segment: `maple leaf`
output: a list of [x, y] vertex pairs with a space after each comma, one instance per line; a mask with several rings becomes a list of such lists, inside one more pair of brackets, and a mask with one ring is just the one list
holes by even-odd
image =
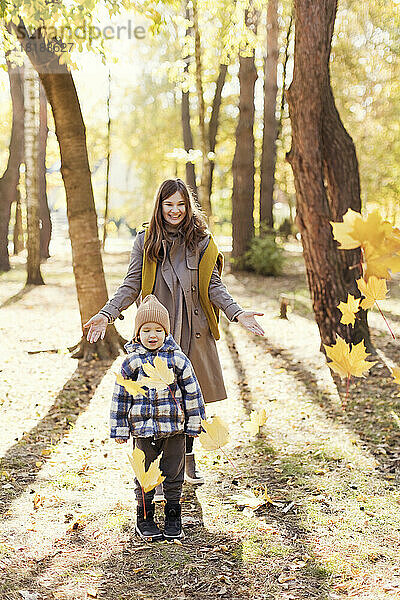
[[235, 501], [237, 506], [242, 507], [247, 507], [253, 509], [251, 510], [256, 510], [265, 504], [266, 502], [265, 498], [262, 495], [260, 496], [255, 495], [253, 491], [249, 491], [242, 494], [236, 494], [231, 496], [234, 501]]
[[400, 385], [400, 369], [399, 367], [394, 367], [391, 371], [393, 379], [394, 377], [394, 382]]
[[359, 241], [355, 239], [353, 235], [353, 231], [354, 225], [356, 221], [362, 218], [360, 214], [356, 212], [349, 208], [343, 217], [343, 222], [330, 222], [332, 227], [333, 235], [334, 239], [340, 243], [340, 248], [345, 249], [353, 249], [359, 247], [360, 245]]
[[371, 354], [366, 353], [364, 340], [353, 346], [350, 350], [350, 345], [345, 342], [342, 337], [338, 337], [334, 345], [332, 346], [324, 345], [327, 356], [332, 360], [327, 364], [332, 370], [340, 375], [340, 376], [349, 378], [352, 375], [358, 377], [362, 377], [376, 362], [368, 362], [364, 359]]
[[156, 356], [154, 359], [154, 366], [149, 363], [143, 363], [143, 369], [149, 379], [142, 380], [144, 385], [154, 388], [159, 391], [164, 389], [174, 382], [175, 379], [173, 370], [169, 368], [166, 360], [160, 357]]
[[162, 456], [162, 452], [154, 461], [151, 462], [147, 471], [145, 469], [145, 455], [143, 451], [136, 447], [135, 447], [131, 455], [128, 452], [128, 457], [137, 478], [144, 492], [147, 493], [163, 482], [165, 478], [162, 474], [159, 467]]
[[347, 325], [348, 324], [354, 325], [355, 319], [355, 314], [359, 309], [360, 302], [360, 298], [356, 298], [350, 294], [348, 294], [346, 302], [339, 302], [338, 309], [342, 312], [342, 316], [340, 322]]
[[226, 445], [229, 440], [229, 430], [226, 424], [218, 416], [214, 416], [211, 421], [202, 420], [201, 424], [205, 431], [201, 432], [199, 436], [199, 440], [205, 450], [216, 450], [222, 448], [222, 446]]
[[121, 373], [116, 374], [116, 383], [125, 388], [125, 389], [130, 395], [135, 396], [141, 394], [145, 394], [146, 390], [140, 386], [139, 382], [129, 379], [124, 379]]
[[259, 428], [265, 424], [266, 420], [266, 413], [264, 408], [259, 411], [252, 411], [250, 416], [250, 420], [245, 421], [243, 424], [244, 429], [255, 435], [259, 433]]
[[381, 300], [385, 299], [388, 291], [385, 279], [379, 279], [373, 275], [369, 277], [367, 282], [363, 279], [358, 279], [356, 282], [359, 289], [362, 294], [365, 298], [361, 302], [361, 307], [364, 309], [369, 309], [375, 304], [376, 300]]

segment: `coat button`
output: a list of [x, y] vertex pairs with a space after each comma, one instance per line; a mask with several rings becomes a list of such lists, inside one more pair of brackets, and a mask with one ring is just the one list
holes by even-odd
[[196, 291], [196, 287], [197, 286], [193, 285], [191, 287], [192, 292], [195, 292]]
[[194, 314], [197, 315], [199, 314], [199, 312], [197, 308], [194, 309]]
[[198, 332], [196, 332], [195, 335], [196, 338], [200, 338], [201, 336], [202, 335]]

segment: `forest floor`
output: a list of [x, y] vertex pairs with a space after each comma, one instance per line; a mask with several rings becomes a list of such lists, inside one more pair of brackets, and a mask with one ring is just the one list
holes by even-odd
[[[122, 356], [112, 362], [95, 362], [88, 365], [71, 358], [66, 347], [75, 343], [80, 335], [79, 315], [69, 256], [54, 256], [43, 267], [45, 286], [24, 289], [24, 261], [15, 258], [13, 271], [0, 277], [0, 415], [0, 510], [2, 522], [0, 534], [0, 600], [76, 600], [96, 598], [108, 600], [220, 599], [283, 600], [355, 598], [365, 600], [400, 598], [400, 429], [395, 418], [400, 412], [399, 390], [387, 368], [400, 363], [400, 344], [391, 338], [380, 315], [372, 311], [369, 319], [378, 361], [366, 378], [351, 382], [346, 410], [342, 410], [345, 387], [336, 388], [320, 349], [318, 331], [313, 318], [299, 249], [291, 246], [283, 277], [272, 278], [226, 273], [224, 280], [231, 293], [244, 307], [265, 311], [260, 321], [266, 332], [265, 338], [251, 336], [241, 326], [222, 319], [222, 335], [218, 345], [230, 399], [208, 406], [208, 415], [219, 414], [229, 425], [232, 439], [226, 448], [236, 467], [216, 453], [205, 453], [196, 441], [197, 460], [206, 476], [206, 484], [195, 489], [184, 484], [183, 511], [186, 536], [182, 544], [144, 543], [134, 536], [134, 506], [133, 477], [124, 448], [108, 438], [108, 413], [113, 384]], [[106, 254], [104, 259], [110, 292], [114, 290], [125, 273], [129, 253]], [[400, 292], [398, 282], [392, 282], [391, 298], [381, 304], [395, 333], [400, 337]], [[256, 510], [239, 508], [235, 495], [252, 492], [260, 495], [266, 489], [272, 501]], [[257, 438], [246, 432], [242, 425], [252, 410], [265, 408], [268, 419]], [[292, 305], [288, 320], [278, 319], [280, 293], [288, 293]], [[125, 337], [130, 336], [135, 308], [130, 308], [118, 328]]]

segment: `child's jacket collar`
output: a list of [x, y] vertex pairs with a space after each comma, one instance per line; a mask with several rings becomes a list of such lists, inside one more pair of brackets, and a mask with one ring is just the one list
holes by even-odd
[[140, 343], [132, 341], [127, 342], [124, 346], [124, 348], [128, 354], [135, 353], [141, 355], [151, 354], [153, 355], [158, 353], [156, 352], [166, 352], [171, 351], [180, 350], [180, 348], [170, 333], [164, 340], [163, 346], [154, 351], [146, 348]]

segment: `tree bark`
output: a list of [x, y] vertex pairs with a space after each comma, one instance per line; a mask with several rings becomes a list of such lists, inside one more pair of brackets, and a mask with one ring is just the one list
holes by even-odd
[[39, 214], [41, 223], [40, 236], [40, 255], [41, 259], [46, 259], [50, 257], [49, 250], [49, 246], [51, 238], [52, 226], [48, 203], [46, 183], [46, 152], [48, 132], [47, 115], [47, 100], [45, 92], [41, 83], [39, 92], [40, 102], [39, 135], [38, 164], [38, 179], [39, 201]]
[[15, 219], [13, 233], [13, 254], [18, 255], [24, 248], [23, 230], [22, 217], [22, 211], [20, 195], [19, 190], [17, 190], [17, 198], [15, 204]]
[[348, 209], [360, 210], [360, 196], [358, 166], [353, 142], [343, 126], [335, 106], [330, 83], [329, 62], [332, 35], [336, 13], [336, 0], [324, 0], [318, 3], [312, 3], [308, 0], [295, 0], [295, 53], [293, 81], [287, 93], [292, 127], [292, 148], [288, 156], [294, 175], [297, 199], [297, 220], [302, 239], [304, 257], [315, 316], [323, 344], [333, 344], [338, 333], [349, 342], [357, 342], [364, 337], [367, 347], [371, 347], [365, 314], [356, 321], [354, 329], [340, 323], [340, 313], [337, 308], [338, 302], [346, 300], [347, 293], [356, 293], [355, 280], [361, 276], [359, 265], [361, 257], [359, 251], [339, 251], [332, 235], [330, 220], [339, 220]]
[[23, 67], [12, 66], [7, 57], [7, 64], [12, 104], [12, 124], [9, 148], [9, 155], [6, 169], [3, 175], [0, 179], [0, 271], [6, 271], [10, 270], [10, 266], [8, 248], [8, 236], [11, 206], [12, 202], [16, 200], [18, 195], [17, 188], [19, 181], [19, 170], [23, 155], [24, 116], [23, 79]]
[[[76, 90], [72, 76], [67, 67], [59, 63], [58, 57], [47, 49], [39, 48], [42, 41], [39, 31], [29, 38], [27, 31], [25, 37], [20, 40], [34, 67], [38, 72], [53, 112], [57, 138], [60, 146], [61, 162], [61, 172], [66, 192], [68, 220], [72, 251], [73, 267], [82, 325], [107, 302], [107, 292], [100, 249], [100, 244], [87, 151], [85, 127]], [[76, 348], [75, 357], [89, 360], [97, 356], [102, 358], [118, 355], [122, 341], [114, 326], [109, 326], [104, 340], [93, 345], [88, 343], [84, 335]]]
[[278, 134], [278, 123], [276, 115], [277, 94], [278, 90], [277, 81], [277, 71], [279, 51], [278, 40], [279, 29], [278, 20], [278, 0], [269, 0], [267, 11], [267, 54], [264, 60], [264, 102], [263, 127], [262, 152], [260, 170], [261, 179], [260, 184], [260, 235], [264, 234], [266, 230], [273, 229], [274, 224], [273, 217], [273, 197], [275, 178], [276, 150], [276, 142]]
[[[190, 99], [189, 90], [182, 89], [181, 110], [181, 117], [183, 138], [184, 148], [187, 153], [194, 148], [193, 140], [190, 117]], [[198, 199], [198, 193], [196, 181], [195, 168], [194, 164], [191, 162], [186, 162], [185, 168], [186, 170], [186, 181], [196, 199]], [[184, 70], [185, 76], [189, 71], [190, 55], [186, 55], [184, 58]], [[188, 5], [188, 1], [186, 1], [186, 19], [190, 21], [190, 11]], [[192, 34], [192, 27], [189, 27], [186, 31], [186, 37]]]
[[[219, 66], [219, 70], [214, 96], [213, 98], [211, 115], [208, 130], [208, 141], [210, 153], [215, 153], [217, 132], [218, 132], [220, 108], [221, 108], [222, 92], [225, 83], [228, 66], [229, 65], [221, 63]], [[210, 158], [207, 164], [207, 168], [209, 172], [207, 176], [208, 186], [208, 195], [211, 199], [212, 190], [213, 176], [215, 162], [214, 158]]]
[[[257, 76], [257, 71], [255, 65], [253, 48], [250, 56], [239, 56], [239, 81], [240, 85], [239, 104], [239, 117], [236, 132], [236, 147], [232, 166], [233, 180], [232, 207], [232, 247], [233, 269], [241, 268], [239, 260], [247, 249], [251, 240], [254, 236], [254, 220], [253, 216], [254, 206], [254, 136], [253, 132], [254, 122], [254, 89]], [[252, 12], [246, 10], [246, 25], [250, 25]]]
[[105, 196], [104, 219], [103, 230], [102, 247], [104, 251], [107, 235], [107, 224], [109, 208], [109, 189], [110, 171], [111, 149], [111, 118], [110, 111], [111, 89], [111, 72], [109, 68], [108, 79], [108, 84], [107, 107], [107, 144], [106, 167], [106, 183]]
[[39, 78], [29, 61], [26, 61], [24, 72], [24, 99], [25, 103], [24, 124], [24, 150], [25, 172], [26, 205], [27, 219], [27, 285], [44, 285], [40, 269], [40, 230], [39, 207], [38, 162], [39, 138]]
[[209, 167], [208, 169], [209, 160], [208, 156], [209, 152], [208, 140], [206, 131], [205, 114], [205, 107], [202, 77], [201, 50], [201, 44], [198, 17], [198, 13], [197, 0], [192, 0], [192, 8], [195, 44], [196, 81], [198, 104], [199, 127], [200, 133], [200, 142], [202, 154], [202, 164], [200, 184], [198, 188], [199, 201], [210, 222], [212, 217], [212, 211], [211, 200], [209, 194]]

